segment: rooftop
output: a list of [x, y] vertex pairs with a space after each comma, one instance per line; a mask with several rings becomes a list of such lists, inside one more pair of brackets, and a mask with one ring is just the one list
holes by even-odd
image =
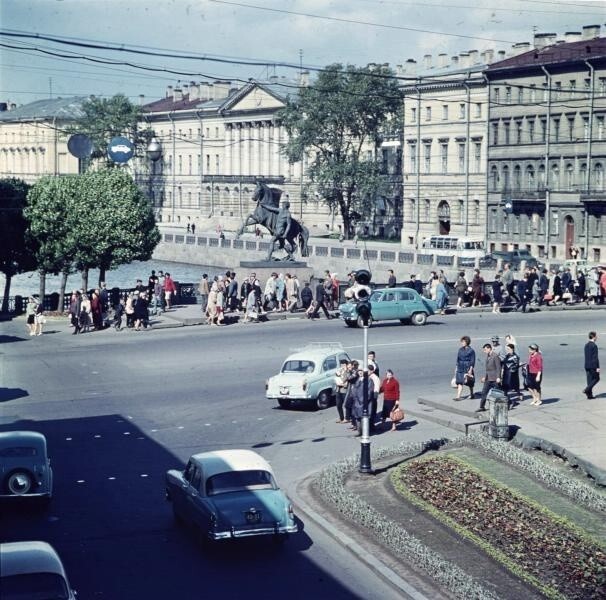
[[89, 98], [82, 96], [74, 96], [75, 97], [45, 99], [36, 101], [7, 111], [0, 112], [0, 121], [8, 122], [13, 121], [22, 121], [38, 119], [50, 119], [55, 118], [59, 119], [72, 120], [84, 116], [82, 109], [82, 104]]

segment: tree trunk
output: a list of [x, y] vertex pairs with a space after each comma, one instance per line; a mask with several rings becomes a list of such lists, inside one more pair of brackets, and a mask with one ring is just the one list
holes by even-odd
[[5, 274], [5, 285], [2, 304], [2, 309], [0, 312], [7, 313], [9, 309], [9, 299], [12, 276], [11, 274]]
[[68, 272], [64, 271], [61, 274], [60, 287], [59, 291], [58, 308], [59, 313], [64, 314], [64, 301], [66, 285], [67, 285]]
[[81, 282], [81, 286], [82, 290], [86, 293], [88, 290], [88, 285], [89, 267], [84, 267], [81, 273], [82, 278]]
[[46, 293], [46, 273], [44, 270], [40, 270], [42, 271], [39, 271], [39, 302], [42, 303], [44, 302], [44, 298]]
[[99, 272], [98, 287], [101, 288], [101, 284], [106, 281], [105, 280], [106, 272], [106, 267], [104, 266], [100, 266], [99, 268]]

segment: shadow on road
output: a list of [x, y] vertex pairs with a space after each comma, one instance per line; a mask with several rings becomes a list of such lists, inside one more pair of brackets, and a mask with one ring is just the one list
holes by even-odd
[[9, 343], [26, 341], [26, 339], [28, 338], [9, 335], [0, 335], [0, 344], [4, 344]]
[[5, 402], [28, 396], [29, 396], [28, 391], [21, 388], [0, 388], [0, 402]]
[[[280, 546], [268, 539], [239, 540], [218, 545], [199, 544], [199, 537], [174, 524], [171, 508], [164, 497], [166, 471], [171, 468], [184, 468], [183, 463], [130, 419], [118, 413], [86, 418], [39, 421], [24, 420], [1, 426], [0, 430], [36, 430], [46, 435], [54, 474], [54, 494], [48, 509], [28, 508], [14, 509], [0, 516], [0, 541], [43, 540], [54, 545], [63, 560], [73, 585], [82, 598], [104, 597], [114, 600], [142, 598], [149, 600], [172, 598], [198, 600], [202, 598], [309, 598], [354, 599], [358, 596], [336, 579], [334, 575], [305, 554], [314, 544], [299, 520], [300, 531]], [[187, 452], [195, 453], [198, 448], [188, 448]]]

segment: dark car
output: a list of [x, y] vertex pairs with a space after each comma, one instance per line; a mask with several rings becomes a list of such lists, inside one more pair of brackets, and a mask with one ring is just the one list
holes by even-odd
[[508, 263], [515, 269], [519, 269], [520, 265], [524, 261], [528, 267], [540, 267], [541, 265], [537, 259], [526, 249], [516, 249], [518, 250], [506, 251], [493, 251], [490, 256], [494, 261], [495, 266], [498, 259], [502, 259], [503, 264]]

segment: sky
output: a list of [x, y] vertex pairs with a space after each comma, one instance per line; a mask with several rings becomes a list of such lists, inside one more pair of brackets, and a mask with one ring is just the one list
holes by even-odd
[[[166, 87], [181, 82], [227, 79], [245, 82], [250, 78], [261, 80], [273, 75], [295, 78], [300, 64], [313, 69], [337, 62], [359, 65], [379, 63], [401, 64], [411, 57], [420, 62], [424, 54], [454, 54], [473, 49], [508, 50], [514, 42], [532, 41], [533, 33], [580, 31], [583, 25], [602, 24], [602, 35], [606, 35], [606, 0], [319, 0], [122, 0], [0, 0], [0, 101], [11, 101], [19, 105], [50, 97], [81, 95], [111, 96], [121, 92], [135, 101], [143, 94], [147, 103], [164, 96]], [[13, 37], [7, 33], [32, 34], [76, 42], [156, 52], [162, 56], [149, 56], [122, 51], [67, 45], [37, 37]], [[187, 60], [165, 57], [170, 53], [195, 57]], [[99, 59], [132, 64], [99, 64]]]

